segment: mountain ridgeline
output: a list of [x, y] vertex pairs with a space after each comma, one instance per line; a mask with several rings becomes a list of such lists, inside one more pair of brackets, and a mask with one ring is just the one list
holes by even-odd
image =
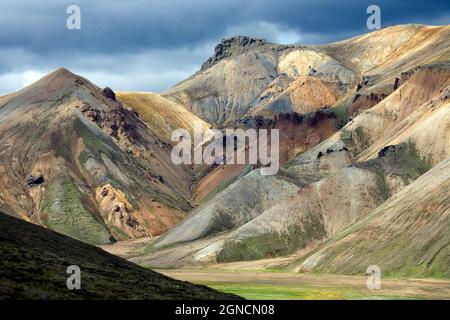
[[[108, 88], [102, 89], [65, 69], [59, 69], [20, 91], [0, 98], [0, 211], [88, 243], [102, 245], [124, 240], [149, 238], [144, 250], [130, 260], [148, 267], [178, 267], [288, 257], [290, 270], [300, 271], [364, 274], [368, 265], [375, 264], [391, 275], [450, 277], [450, 244], [448, 239], [450, 222], [449, 158], [450, 152], [450, 26], [399, 25], [335, 43], [311, 46], [274, 44], [262, 39], [238, 36], [222, 40], [198, 72], [163, 93], [115, 92]], [[172, 131], [180, 127], [192, 133], [194, 121], [204, 128], [280, 129], [280, 169], [276, 175], [263, 176], [258, 165], [219, 164], [211, 165], [174, 165], [170, 155], [175, 142], [170, 140]]]

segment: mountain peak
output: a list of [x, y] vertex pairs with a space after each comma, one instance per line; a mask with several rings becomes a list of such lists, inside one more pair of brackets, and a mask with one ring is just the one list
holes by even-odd
[[64, 75], [62, 74], [75, 76], [76, 75], [72, 73], [72, 72], [67, 69], [63, 67], [61, 67], [50, 73], [51, 74], [57, 74]]
[[44, 80], [47, 84], [52, 82], [61, 83], [73, 82], [77, 81], [79, 83], [84, 83], [89, 81], [80, 76], [72, 72], [65, 68], [61, 67], [43, 77], [41, 80]]
[[75, 91], [78, 86], [83, 86], [92, 91], [96, 91], [99, 89], [88, 80], [64, 68], [60, 68], [49, 73], [33, 83], [18, 92], [14, 100], [21, 105], [37, 103], [44, 101], [58, 100], [65, 96], [66, 97]]
[[247, 36], [241, 35], [236, 35], [234, 36], [228, 37], [221, 40], [221, 41], [218, 45], [228, 46], [237, 45], [235, 46], [245, 47], [250, 46], [254, 44], [264, 44], [268, 42], [265, 39], [261, 38]]
[[234, 36], [222, 39], [214, 48], [214, 54], [202, 65], [201, 70], [205, 69], [212, 66], [221, 60], [242, 53], [251, 48], [263, 45], [268, 43], [265, 39], [239, 35]]

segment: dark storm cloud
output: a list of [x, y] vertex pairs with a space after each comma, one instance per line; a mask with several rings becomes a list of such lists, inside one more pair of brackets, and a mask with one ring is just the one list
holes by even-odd
[[[126, 1], [22, 1], [3, 0], [0, 9], [0, 93], [18, 89], [26, 82], [61, 65], [91, 78], [100, 85], [111, 84], [121, 89], [150, 90], [161, 90], [175, 83], [198, 68], [202, 61], [212, 52], [214, 44], [224, 37], [239, 33], [263, 37], [275, 42], [323, 43], [338, 40], [366, 32], [367, 5], [378, 4], [381, 8], [382, 26], [404, 23], [449, 24], [450, 6], [448, 1], [370, 1], [360, 0], [356, 1], [246, 0], [208, 1], [204, 0]], [[67, 16], [66, 9], [71, 3], [81, 6], [81, 30], [68, 30], [65, 26]]]

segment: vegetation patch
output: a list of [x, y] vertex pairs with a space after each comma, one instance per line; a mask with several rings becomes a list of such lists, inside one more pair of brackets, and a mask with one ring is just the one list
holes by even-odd
[[44, 199], [44, 209], [48, 216], [47, 224], [49, 228], [56, 231], [91, 244], [105, 244], [110, 242], [110, 235], [102, 220], [96, 214], [89, 211], [84, 205], [87, 201], [71, 178], [64, 176], [54, 178], [50, 183]]
[[250, 260], [255, 260], [276, 257], [290, 254], [301, 248], [304, 248], [308, 242], [317, 239], [321, 239], [326, 236], [326, 232], [321, 221], [316, 216], [308, 215], [301, 220], [301, 226], [296, 225], [292, 225], [288, 227], [287, 231], [281, 234], [275, 233], [260, 235], [243, 240], [233, 240], [226, 242], [223, 249], [216, 257], [217, 262], [224, 262]]
[[348, 123], [348, 119], [349, 115], [348, 116], [348, 111], [350, 104], [351, 99], [346, 99], [332, 108], [333, 113], [336, 115], [336, 119], [337, 129], [341, 129], [342, 128]]

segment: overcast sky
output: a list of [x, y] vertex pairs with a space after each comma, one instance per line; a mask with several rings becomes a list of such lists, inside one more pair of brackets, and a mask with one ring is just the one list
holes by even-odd
[[[58, 67], [64, 67], [87, 78], [101, 87], [109, 86], [117, 90], [161, 91], [172, 86], [199, 69], [202, 62], [213, 53], [213, 48], [222, 38], [238, 34], [262, 37], [277, 43], [300, 43], [304, 44], [323, 43], [340, 40], [369, 31], [366, 26], [367, 17], [366, 8], [371, 4], [380, 5], [382, 27], [406, 23], [421, 23], [435, 25], [450, 24], [450, 1], [386, 0], [382, 1], [366, 0], [343, 1], [263, 0], [174, 0], [146, 1], [142, 0], [74, 1], [39, 0], [32, 1], [2, 0], [0, 4], [0, 94], [18, 90]], [[81, 8], [81, 30], [68, 30], [66, 26], [67, 6], [75, 4]]]

